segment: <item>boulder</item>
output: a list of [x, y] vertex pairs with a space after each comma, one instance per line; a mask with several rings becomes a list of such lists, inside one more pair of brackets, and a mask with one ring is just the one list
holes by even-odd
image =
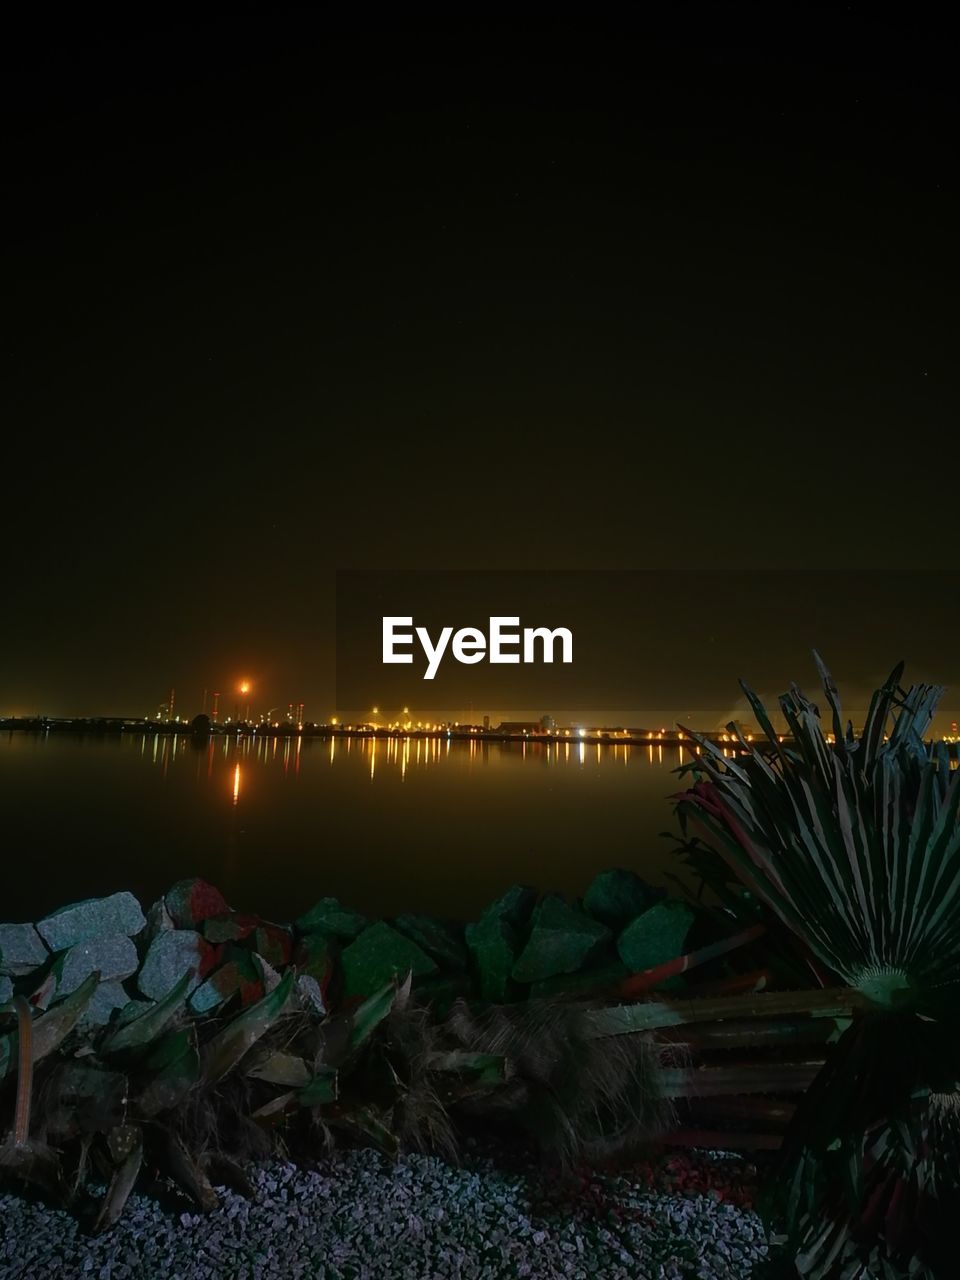
[[177, 882], [167, 893], [164, 898], [166, 908], [176, 928], [182, 929], [195, 928], [208, 918], [229, 913], [230, 908], [218, 889], [200, 878], [189, 878]]
[[600, 873], [593, 879], [583, 899], [584, 909], [596, 919], [618, 931], [664, 896], [664, 891], [648, 884], [632, 871], [619, 868], [613, 868]]
[[0, 975], [11, 976], [22, 976], [28, 974], [45, 963], [49, 958], [49, 952], [40, 935], [31, 923], [21, 924], [0, 924]]
[[329, 1012], [321, 986], [316, 979], [307, 974], [303, 974], [297, 978], [296, 986], [299, 997], [300, 1006], [304, 1011], [324, 1016]]
[[252, 942], [255, 950], [275, 968], [280, 969], [285, 968], [290, 962], [293, 946], [292, 936], [284, 927], [268, 922], [261, 922], [255, 929]]
[[214, 944], [245, 939], [254, 931], [261, 922], [260, 916], [250, 913], [227, 912], [209, 917], [203, 921], [201, 930], [205, 938]]
[[302, 933], [309, 933], [319, 930], [331, 936], [347, 940], [356, 939], [367, 926], [367, 920], [361, 915], [343, 907], [336, 898], [323, 898], [295, 921], [295, 928]]
[[478, 922], [467, 925], [465, 932], [466, 942], [473, 956], [478, 971], [480, 994], [484, 1001], [495, 1003], [506, 1001], [511, 983], [511, 975], [518, 945], [518, 935], [516, 929], [505, 919], [487, 910]]
[[337, 945], [329, 935], [318, 931], [306, 935], [299, 940], [294, 956], [293, 962], [298, 971], [315, 979], [325, 989], [332, 975]]
[[528, 923], [537, 898], [537, 891], [527, 886], [514, 885], [485, 909], [483, 915], [501, 918], [514, 928], [521, 929]]
[[190, 995], [189, 1004], [192, 1011], [197, 1014], [207, 1013], [238, 993], [244, 1006], [264, 996], [264, 986], [252, 955], [234, 947], [229, 953], [229, 958], [209, 975]]
[[638, 973], [684, 954], [684, 943], [694, 918], [692, 909], [680, 901], [664, 899], [641, 914], [620, 934], [617, 943], [618, 955], [632, 973]]
[[162, 898], [157, 900], [151, 905], [146, 914], [146, 925], [137, 938], [137, 942], [141, 955], [145, 955], [150, 946], [159, 933], [174, 928], [174, 923]]
[[341, 959], [345, 995], [366, 997], [374, 993], [396, 976], [404, 977], [410, 971], [415, 978], [437, 972], [437, 965], [419, 946], [385, 922], [379, 922], [366, 928], [357, 939], [344, 949]]
[[[99, 972], [102, 983], [123, 979], [136, 972], [139, 962], [136, 946], [130, 938], [121, 933], [76, 944], [59, 957], [54, 967], [57, 973], [56, 995], [57, 999], [77, 989], [92, 972]], [[124, 996], [123, 1003], [129, 998]]]
[[395, 918], [393, 925], [411, 939], [444, 968], [458, 970], [466, 969], [469, 953], [455, 927], [429, 916], [406, 914]]
[[115, 1011], [126, 1007], [129, 1002], [129, 996], [120, 981], [104, 981], [99, 984], [86, 1008], [78, 1020], [77, 1026], [81, 1030], [103, 1027], [109, 1023]]
[[498, 1002], [507, 999], [511, 986], [511, 974], [521, 943], [521, 932], [528, 922], [536, 900], [536, 891], [526, 886], [514, 885], [485, 909], [479, 921], [465, 926], [465, 941], [474, 959], [479, 975], [480, 995], [485, 1001]]
[[13, 984], [10, 978], [4, 975], [0, 977], [0, 1004], [4, 1004], [11, 1000], [13, 995]]
[[190, 985], [191, 991], [200, 984], [216, 963], [219, 951], [193, 930], [172, 929], [161, 931], [150, 945], [139, 974], [138, 983], [141, 993], [150, 999], [159, 1000], [168, 994], [186, 973], [191, 972], [195, 979]]
[[547, 896], [534, 909], [529, 937], [512, 970], [513, 979], [520, 982], [537, 982], [562, 974], [570, 974], [580, 969], [612, 936], [608, 927], [570, 906], [560, 896]]
[[139, 933], [146, 921], [139, 904], [130, 892], [120, 892], [108, 897], [85, 900], [61, 909], [46, 917], [37, 924], [37, 930], [51, 951], [63, 951], [80, 943], [105, 936], [120, 934], [131, 937]]

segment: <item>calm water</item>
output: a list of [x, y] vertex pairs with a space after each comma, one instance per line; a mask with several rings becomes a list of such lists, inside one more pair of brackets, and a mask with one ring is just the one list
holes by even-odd
[[83, 737], [13, 733], [0, 737], [0, 812], [3, 824], [4, 869], [0, 919], [33, 919], [67, 901], [128, 888], [150, 902], [179, 877], [199, 874], [221, 887], [232, 906], [288, 919], [325, 894], [377, 915], [417, 909], [466, 918], [516, 880], [573, 894], [582, 892], [594, 872], [612, 865], [628, 865], [655, 880], [671, 868], [670, 843], [657, 833], [675, 827], [669, 793], [677, 789], [677, 751], [654, 747], [363, 740], [213, 740], [199, 747], [186, 737]]

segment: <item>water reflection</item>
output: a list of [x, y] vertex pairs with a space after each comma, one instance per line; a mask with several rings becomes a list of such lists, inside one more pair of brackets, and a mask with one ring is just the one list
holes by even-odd
[[[304, 756], [313, 752], [323, 752], [328, 767], [338, 767], [356, 754], [363, 760], [371, 783], [386, 772], [396, 773], [402, 783], [411, 770], [427, 770], [443, 764], [453, 752], [455, 757], [465, 757], [468, 767], [499, 765], [512, 760], [562, 770], [574, 764], [582, 768], [590, 762], [601, 768], [609, 765], [674, 769], [691, 758], [691, 752], [678, 744], [649, 743], [643, 746], [629, 743], [541, 742], [526, 740], [517, 743], [487, 742], [475, 739], [453, 741], [448, 737], [393, 736], [389, 737], [303, 739], [299, 734], [287, 738], [249, 736], [212, 738], [203, 746], [207, 778], [212, 778], [217, 756], [232, 767], [231, 784], [239, 795], [239, 761], [250, 759], [264, 765], [279, 761], [284, 775], [299, 777]], [[165, 773], [186, 753], [191, 741], [186, 735], [155, 735], [137, 739], [137, 753], [143, 758], [149, 748], [151, 762]], [[735, 752], [724, 750], [726, 756]]]
[[457, 915], [473, 912], [516, 881], [581, 894], [593, 873], [607, 866], [630, 865], [654, 876], [669, 862], [669, 850], [657, 834], [671, 824], [669, 795], [677, 790], [678, 750], [662, 743], [502, 742], [402, 735], [380, 738], [216, 736], [199, 743], [188, 735], [150, 735], [95, 738], [18, 734], [0, 739], [0, 798], [5, 820], [5, 844], [26, 851], [5, 894], [7, 911], [32, 919], [69, 901], [129, 887], [149, 902], [180, 877], [201, 874], [222, 888], [234, 906], [288, 917], [321, 896], [334, 895], [371, 912], [428, 911]]

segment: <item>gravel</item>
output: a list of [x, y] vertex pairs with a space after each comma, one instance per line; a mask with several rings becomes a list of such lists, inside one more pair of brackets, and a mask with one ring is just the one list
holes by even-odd
[[40, 1276], [69, 1280], [238, 1280], [263, 1277], [310, 1280], [495, 1280], [515, 1278], [592, 1280], [740, 1280], [768, 1252], [761, 1223], [749, 1206], [753, 1170], [735, 1158], [704, 1152], [668, 1157], [617, 1176], [591, 1175], [575, 1186], [477, 1157], [456, 1168], [434, 1157], [406, 1155], [393, 1162], [371, 1149], [340, 1152], [309, 1170], [286, 1163], [259, 1164], [248, 1170], [256, 1195], [249, 1201], [224, 1188], [219, 1209], [207, 1215], [162, 1207], [155, 1198], [133, 1194], [117, 1226], [99, 1237], [86, 1236], [71, 1216], [10, 1195], [0, 1195], [0, 1280], [32, 1280]]

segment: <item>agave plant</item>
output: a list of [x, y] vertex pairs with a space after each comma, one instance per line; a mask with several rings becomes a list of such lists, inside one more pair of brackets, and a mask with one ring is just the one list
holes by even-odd
[[[775, 1202], [797, 1246], [797, 1271], [810, 1277], [871, 1275], [871, 1266], [934, 1276], [931, 1263], [957, 1184], [956, 1126], [942, 1122], [960, 1080], [960, 823], [960, 775], [952, 766], [945, 743], [924, 743], [942, 689], [927, 684], [901, 689], [902, 662], [873, 696], [862, 733], [843, 720], [835, 683], [817, 656], [833, 728], [826, 731], [817, 708], [795, 685], [779, 701], [789, 732], [781, 739], [759, 697], [741, 683], [766, 740], [749, 742], [734, 724], [741, 751], [733, 759], [689, 729], [700, 748], [692, 787], [677, 797], [682, 827], [700, 837], [684, 844], [689, 860], [722, 892], [725, 878], [716, 859], [789, 931], [821, 986], [838, 981], [858, 997], [858, 1011], [797, 1112]], [[743, 899], [727, 893], [724, 901], [734, 909]], [[933, 1142], [950, 1146], [933, 1153]]]

